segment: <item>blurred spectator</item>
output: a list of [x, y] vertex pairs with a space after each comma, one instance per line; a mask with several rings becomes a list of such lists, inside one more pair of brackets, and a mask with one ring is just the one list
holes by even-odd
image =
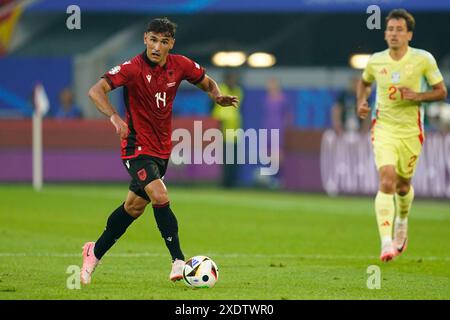
[[54, 118], [61, 119], [66, 119], [81, 118], [82, 114], [78, 106], [74, 102], [74, 94], [70, 88], [67, 87], [60, 91], [59, 98], [59, 105], [54, 115]]
[[450, 132], [450, 104], [445, 101], [441, 101], [437, 102], [432, 102], [430, 105], [426, 107], [425, 119], [429, 121], [426, 122], [427, 126], [428, 124], [427, 129], [431, 131], [438, 131], [444, 133]]
[[[280, 170], [275, 176], [256, 177], [259, 183], [272, 188], [279, 188], [279, 179], [283, 165], [282, 164], [284, 157], [284, 145], [285, 129], [293, 125], [294, 121], [294, 116], [293, 107], [284, 92], [283, 92], [278, 79], [273, 77], [266, 82], [266, 93], [264, 97], [262, 108], [262, 129], [268, 129], [268, 143], [267, 147], [269, 152], [273, 158], [277, 157], [280, 165]], [[271, 147], [272, 143], [270, 133], [272, 129], [279, 129], [279, 153], [274, 155]]]
[[364, 119], [359, 118], [356, 112], [356, 88], [358, 77], [353, 77], [348, 86], [338, 97], [337, 101], [333, 106], [331, 110], [331, 117], [333, 129], [337, 135], [342, 135], [345, 131], [358, 132], [365, 133], [369, 131], [371, 123], [370, 116], [363, 120]]
[[[223, 168], [222, 185], [227, 188], [234, 187], [237, 185], [238, 173], [237, 156], [237, 143], [238, 143], [236, 135], [231, 132], [227, 133], [226, 129], [232, 129], [234, 130], [242, 128], [242, 118], [240, 110], [240, 106], [242, 103], [244, 97], [243, 90], [238, 82], [238, 74], [228, 70], [224, 75], [224, 82], [218, 85], [222, 95], [229, 95], [238, 97], [240, 102], [238, 108], [230, 107], [225, 108], [217, 104], [213, 105], [212, 114], [213, 118], [220, 121], [224, 140], [224, 146], [223, 155], [224, 163]], [[234, 156], [233, 163], [226, 163], [226, 150], [234, 150]]]
[[428, 105], [425, 109], [424, 118], [424, 124], [426, 131], [431, 131], [435, 132], [440, 130], [440, 111], [441, 109], [440, 102], [433, 102]]

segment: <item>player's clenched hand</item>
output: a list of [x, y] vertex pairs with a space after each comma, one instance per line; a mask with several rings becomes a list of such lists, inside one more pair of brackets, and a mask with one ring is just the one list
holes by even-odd
[[117, 113], [114, 113], [110, 118], [111, 123], [113, 124], [116, 130], [116, 132], [120, 137], [121, 139], [125, 139], [128, 135], [128, 126], [121, 118]]
[[403, 87], [399, 88], [403, 100], [417, 101], [420, 102], [420, 94], [415, 92], [408, 88]]
[[370, 112], [370, 108], [367, 101], [361, 101], [360, 103], [359, 101], [357, 108], [357, 112], [360, 118], [365, 119], [369, 113]]
[[215, 98], [215, 102], [220, 105], [225, 107], [226, 106], [232, 106], [236, 108], [238, 107], [239, 101], [237, 97], [235, 96], [219, 96]]

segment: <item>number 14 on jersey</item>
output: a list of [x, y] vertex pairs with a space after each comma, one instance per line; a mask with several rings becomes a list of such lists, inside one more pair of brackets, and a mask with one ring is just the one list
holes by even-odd
[[163, 104], [163, 107], [166, 107], [166, 92], [157, 92], [155, 95], [156, 100], [157, 104], [157, 107], [160, 108], [160, 102], [164, 103]]

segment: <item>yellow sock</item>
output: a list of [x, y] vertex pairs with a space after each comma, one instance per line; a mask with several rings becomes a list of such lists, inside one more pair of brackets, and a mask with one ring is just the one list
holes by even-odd
[[406, 195], [402, 196], [396, 193], [395, 196], [396, 208], [397, 214], [401, 221], [402, 220], [406, 220], [410, 211], [412, 203], [414, 199], [414, 190], [412, 186], [411, 186], [409, 191]]
[[378, 191], [375, 200], [375, 208], [378, 227], [381, 240], [383, 245], [388, 242], [392, 241], [392, 236], [393, 222], [395, 214], [394, 195], [385, 193]]

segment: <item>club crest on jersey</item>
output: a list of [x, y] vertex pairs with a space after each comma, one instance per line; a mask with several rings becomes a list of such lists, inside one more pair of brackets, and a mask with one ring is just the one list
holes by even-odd
[[151, 82], [151, 80], [152, 76], [150, 75], [146, 75], [146, 77], [149, 83]]
[[174, 74], [173, 70], [168, 70], [168, 80], [170, 81], [174, 81]]
[[118, 73], [120, 71], [121, 67], [120, 66], [117, 66], [113, 67], [111, 70], [110, 68], [109, 74], [113, 75]]
[[392, 83], [396, 84], [400, 83], [400, 74], [399, 72], [396, 72], [392, 73], [391, 77]]

